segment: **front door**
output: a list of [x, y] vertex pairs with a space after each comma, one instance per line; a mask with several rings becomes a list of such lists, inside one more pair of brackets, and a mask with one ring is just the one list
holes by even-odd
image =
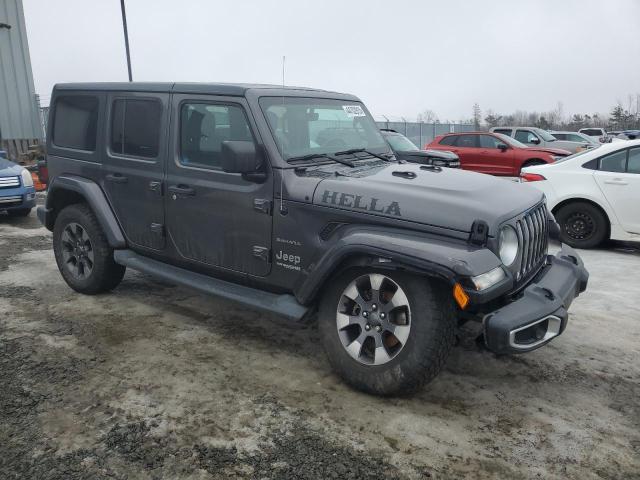
[[640, 211], [638, 207], [640, 203], [640, 147], [619, 151], [600, 158], [599, 169], [594, 172], [595, 179], [607, 200], [613, 209], [622, 228], [629, 233], [640, 234]]
[[514, 167], [514, 158], [513, 149], [504, 142], [493, 135], [485, 134], [479, 136], [479, 140], [480, 150], [477, 156], [478, 167], [477, 171], [490, 174], [511, 176], [518, 175]]
[[113, 93], [108, 96], [107, 137], [105, 157], [102, 163], [102, 186], [123, 230], [130, 246], [161, 251], [165, 245], [163, 226], [164, 222], [164, 208], [162, 194], [162, 189], [167, 147], [167, 136], [160, 133], [166, 130], [169, 108], [169, 95], [160, 93]]
[[227, 140], [254, 141], [257, 151], [264, 151], [244, 98], [174, 94], [172, 101], [171, 153], [167, 168], [167, 193], [166, 198], [167, 232], [176, 252], [178, 260], [206, 266], [216, 267], [263, 277], [269, 273], [272, 223], [271, 208], [273, 197], [273, 178], [269, 170], [266, 182], [257, 183], [243, 179], [242, 175], [222, 172], [222, 143]]

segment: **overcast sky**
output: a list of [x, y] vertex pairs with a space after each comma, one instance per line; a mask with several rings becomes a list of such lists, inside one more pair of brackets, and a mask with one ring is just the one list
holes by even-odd
[[[286, 55], [286, 83], [358, 94], [374, 114], [412, 119], [425, 108], [435, 111], [441, 120], [470, 118], [473, 102], [478, 102], [484, 113], [489, 108], [504, 114], [518, 109], [544, 111], [554, 109], [560, 100], [566, 112], [607, 112], [618, 99], [626, 103], [628, 94], [640, 93], [640, 0], [486, 0], [482, 1], [370, 0], [126, 0], [134, 80], [281, 83], [282, 56]], [[78, 81], [127, 81], [119, 0], [23, 0], [36, 88], [47, 103], [54, 83]]]

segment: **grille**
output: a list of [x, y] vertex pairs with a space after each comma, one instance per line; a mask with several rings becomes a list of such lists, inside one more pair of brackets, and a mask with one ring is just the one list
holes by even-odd
[[538, 269], [546, 256], [548, 247], [548, 228], [546, 208], [546, 203], [539, 206], [526, 213], [520, 218], [516, 222], [515, 226], [521, 248], [519, 268], [516, 274], [516, 280], [519, 281], [525, 278]]
[[22, 196], [9, 196], [1, 197], [0, 195], [0, 206], [11, 206], [19, 204], [23, 203], [22, 202]]
[[13, 177], [0, 177], [0, 188], [18, 187], [20, 186], [20, 182], [19, 177], [15, 176], [11, 176]]

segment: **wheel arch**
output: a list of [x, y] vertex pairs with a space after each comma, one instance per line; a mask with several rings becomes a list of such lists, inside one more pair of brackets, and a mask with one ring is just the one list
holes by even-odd
[[39, 217], [46, 228], [52, 231], [57, 216], [62, 209], [70, 205], [78, 203], [86, 203], [96, 216], [111, 248], [126, 248], [126, 241], [121, 228], [100, 186], [94, 181], [81, 177], [71, 175], [57, 176], [49, 186], [45, 207], [39, 207]]
[[552, 214], [556, 217], [558, 212], [564, 207], [573, 203], [585, 203], [589, 204], [595, 208], [603, 214], [607, 222], [607, 230], [606, 239], [610, 238], [612, 225], [611, 217], [605, 208], [597, 202], [591, 199], [583, 197], [572, 197], [563, 200], [557, 203], [551, 210]]

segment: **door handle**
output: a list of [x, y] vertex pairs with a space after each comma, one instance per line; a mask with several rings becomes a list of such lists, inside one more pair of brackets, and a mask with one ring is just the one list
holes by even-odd
[[605, 180], [604, 182], [605, 184], [618, 185], [628, 185], [628, 182], [625, 181], [621, 179], [613, 179], [611, 180]]
[[194, 196], [196, 191], [192, 188], [188, 186], [184, 185], [172, 185], [168, 187], [168, 189], [169, 193], [173, 194], [174, 197], [179, 195], [180, 196]]
[[119, 173], [115, 173], [113, 174], [107, 174], [105, 178], [108, 181], [115, 183], [123, 184], [128, 182], [128, 178]]

